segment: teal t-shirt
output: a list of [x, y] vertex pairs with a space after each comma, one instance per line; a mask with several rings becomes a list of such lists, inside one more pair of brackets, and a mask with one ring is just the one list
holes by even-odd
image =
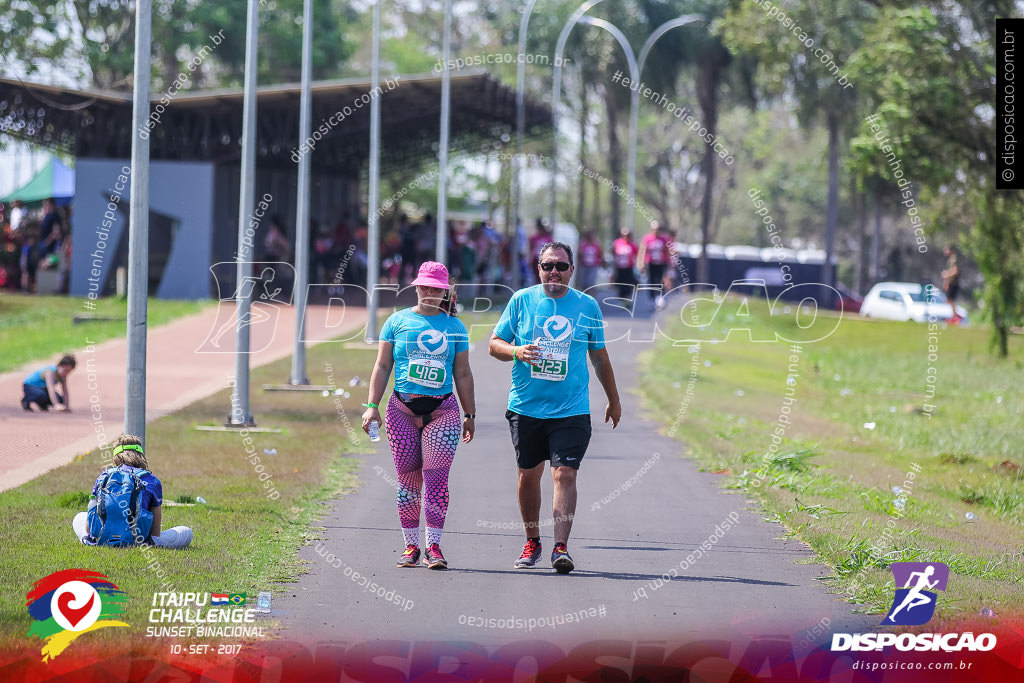
[[[48, 366], [38, 370], [27, 377], [22, 384], [42, 388], [46, 388], [46, 383], [44, 375], [47, 370], [57, 373], [57, 366]], [[59, 378], [55, 378], [56, 382]]]
[[399, 392], [438, 396], [453, 392], [453, 368], [456, 353], [468, 350], [468, 334], [465, 326], [459, 319], [442, 313], [432, 316], [424, 316], [407, 309], [392, 314], [386, 321], [380, 333], [380, 340], [394, 344], [393, 356], [395, 364], [395, 389]]
[[514, 412], [536, 418], [557, 418], [589, 414], [589, 375], [587, 351], [604, 349], [605, 343], [603, 318], [596, 299], [575, 289], [569, 289], [563, 297], [555, 299], [545, 294], [541, 284], [515, 292], [493, 331], [498, 337], [515, 345], [536, 343], [542, 347], [542, 362], [538, 367], [521, 361], [514, 362], [508, 408]]

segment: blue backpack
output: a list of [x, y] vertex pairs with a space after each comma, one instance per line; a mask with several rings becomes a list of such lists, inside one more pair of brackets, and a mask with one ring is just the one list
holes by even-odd
[[116, 468], [105, 471], [98, 488], [97, 505], [88, 510], [88, 522], [89, 536], [98, 545], [121, 547], [138, 545], [144, 542], [149, 536], [153, 520], [152, 511], [141, 509], [141, 495], [145, 488], [141, 476], [149, 474], [148, 470], [134, 468], [130, 471]]

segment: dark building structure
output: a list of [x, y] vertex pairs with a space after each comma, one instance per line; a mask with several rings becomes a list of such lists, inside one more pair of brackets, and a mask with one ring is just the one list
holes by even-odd
[[[238, 89], [176, 93], [163, 103], [164, 93], [152, 93], [150, 122], [133, 132], [131, 93], [76, 90], [0, 78], [0, 133], [76, 157], [71, 294], [107, 294], [113, 289], [115, 272], [125, 261], [132, 135], [147, 135], [150, 142], [150, 277], [152, 294], [165, 298], [204, 298], [218, 295], [210, 267], [234, 259], [237, 242], [243, 91]], [[398, 75], [382, 81], [381, 91], [373, 95], [367, 80], [349, 79], [315, 82], [312, 88], [312, 138], [303, 150], [299, 140], [299, 85], [260, 86], [257, 93], [256, 198], [271, 197], [254, 239], [258, 255], [272, 215], [280, 216], [293, 243], [298, 154], [310, 153], [312, 172], [310, 216], [334, 224], [346, 214], [356, 221], [365, 214], [365, 178], [369, 153], [370, 98], [379, 97], [381, 104], [381, 176], [427, 166], [437, 159], [440, 122], [441, 78], [435, 75]], [[508, 151], [516, 120], [515, 91], [482, 71], [467, 71], [451, 75], [451, 154]], [[550, 134], [550, 110], [528, 97], [525, 109], [529, 135]]]

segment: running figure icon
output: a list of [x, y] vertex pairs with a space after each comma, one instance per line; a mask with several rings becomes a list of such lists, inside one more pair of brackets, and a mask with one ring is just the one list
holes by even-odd
[[[287, 271], [293, 267], [286, 263], [245, 263], [252, 268], [252, 275], [244, 275], [236, 287], [232, 272], [228, 272], [228, 265], [234, 270], [236, 263], [220, 262], [210, 267], [218, 288], [219, 303], [216, 317], [206, 338], [195, 352], [200, 353], [235, 353], [234, 344], [224, 344], [230, 333], [246, 327], [254, 328], [261, 325], [269, 331], [269, 338], [261, 348], [251, 347], [248, 352], [256, 354], [271, 343], [276, 329], [280, 306], [290, 304], [290, 296], [281, 284], [287, 285]], [[249, 310], [239, 320], [237, 312], [240, 299], [249, 299], [251, 303]]]
[[927, 623], [934, 614], [937, 602], [937, 591], [945, 591], [949, 576], [949, 567], [941, 562], [890, 563], [897, 587], [890, 611], [883, 620], [882, 625], [921, 625]]
[[[922, 593], [921, 590], [934, 588], [940, 582], [936, 580], [930, 583], [929, 578], [934, 574], [935, 570], [934, 566], [930, 565], [923, 571], [911, 573], [904, 587], [910, 589], [903, 601], [896, 609], [892, 611], [888, 618], [891, 621], [895, 623], [895, 615], [905, 607], [909, 611], [915, 607], [932, 603], [934, 599]], [[911, 587], [911, 582], [914, 581], [914, 577], [918, 577], [915, 585]]]

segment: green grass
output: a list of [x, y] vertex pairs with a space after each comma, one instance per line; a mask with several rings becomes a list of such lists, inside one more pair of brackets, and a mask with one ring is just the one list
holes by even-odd
[[[831, 567], [829, 584], [865, 611], [882, 614], [891, 602], [893, 582], [887, 563], [899, 561], [942, 561], [952, 568], [949, 588], [941, 599], [936, 619], [963, 622], [988, 605], [999, 615], [1024, 613], [1024, 450], [1024, 393], [1019, 390], [1024, 342], [1014, 337], [1009, 361], [989, 355], [987, 329], [936, 329], [937, 339], [929, 340], [927, 324], [878, 322], [847, 315], [827, 339], [802, 345], [792, 374], [790, 342], [753, 343], [775, 332], [792, 339], [799, 333], [792, 315], [771, 317], [766, 301], [749, 300], [749, 317], [736, 300], [728, 300], [713, 323], [704, 310], [699, 319], [687, 318], [688, 310], [666, 330], [669, 337], [703, 339], [699, 346], [674, 346], [664, 339], [645, 357], [643, 387], [646, 408], [668, 425], [666, 432], [686, 442], [679, 450], [697, 461], [703, 469], [724, 474], [722, 485], [756, 499], [767, 517], [785, 524], [788, 534], [807, 542], [820, 562]], [[934, 398], [926, 398], [929, 376], [934, 377]], [[705, 328], [684, 327], [681, 320], [703, 322]], [[727, 330], [749, 326], [752, 335]], [[902, 497], [892, 490], [895, 485], [906, 490]], [[915, 463], [921, 468], [907, 481]], [[713, 335], [727, 341], [710, 344]]]
[[[283, 433], [252, 433], [257, 455], [281, 497], [269, 500], [238, 433], [194, 431], [196, 424], [221, 423], [231, 407], [228, 389], [148, 425], [148, 462], [163, 484], [166, 501], [184, 504], [164, 506], [163, 526], [188, 525], [196, 533], [191, 547], [178, 551], [154, 550], [175, 591], [200, 592], [220, 591], [245, 592], [254, 597], [259, 590], [281, 591], [274, 583], [293, 580], [303, 571], [295, 551], [317, 536], [317, 521], [330, 501], [355, 486], [357, 463], [344, 454], [367, 449], [369, 444], [358, 425], [366, 384], [350, 390], [347, 382], [354, 374], [366, 378], [374, 358], [374, 348], [342, 351], [336, 344], [324, 344], [308, 349], [308, 370], [312, 383], [327, 383], [328, 371], [352, 396], [341, 399], [341, 409], [318, 393], [253, 392], [251, 408], [261, 426], [281, 428]], [[82, 546], [74, 536], [69, 523], [77, 510], [84, 510], [88, 493], [102, 465], [96, 451], [18, 488], [0, 493], [0, 508], [6, 518], [0, 536], [5, 558], [18, 560], [0, 563], [0, 582], [8, 588], [0, 598], [0, 648], [38, 654], [41, 641], [25, 638], [30, 624], [23, 597], [36, 580], [56, 570], [78, 566], [102, 572], [130, 596], [126, 621], [133, 625], [129, 636], [117, 629], [104, 629], [88, 636], [99, 647], [128, 639], [137, 650], [167, 647], [158, 639], [143, 637], [154, 592], [165, 590], [140, 549], [122, 550]], [[275, 382], [287, 373], [291, 360], [286, 359], [253, 372], [252, 387]], [[344, 427], [341, 410], [355, 429], [350, 433]], [[205, 498], [206, 504], [196, 504], [196, 497]], [[263, 449], [277, 449], [273, 456]]]
[[[92, 343], [126, 336], [127, 300], [115, 298], [96, 299], [95, 310], [86, 309], [83, 304], [87, 299], [61, 296], [32, 295], [0, 293], [0, 373], [14, 370], [32, 361], [56, 361], [61, 354], [83, 348]], [[215, 302], [189, 301], [174, 301], [150, 299], [147, 306], [148, 326], [154, 327], [199, 311]], [[119, 318], [113, 321], [91, 321], [72, 324], [73, 316], [82, 314]]]

